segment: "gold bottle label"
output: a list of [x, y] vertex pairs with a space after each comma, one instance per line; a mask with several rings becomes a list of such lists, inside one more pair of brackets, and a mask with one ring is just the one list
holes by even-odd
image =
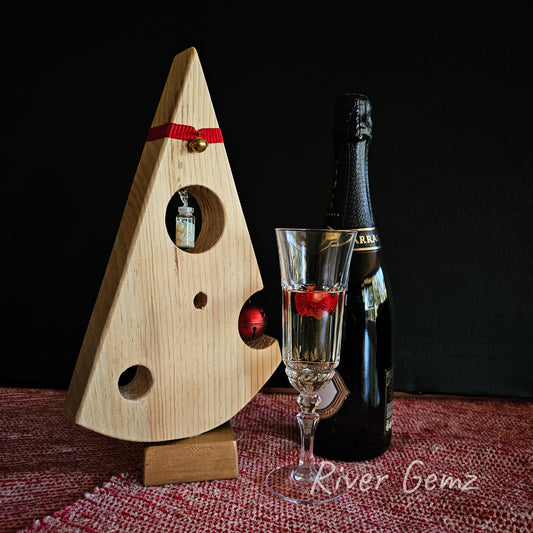
[[361, 228], [357, 229], [356, 244], [355, 242], [354, 251], [376, 251], [381, 249], [381, 242], [378, 235], [377, 231], [375, 227], [368, 228]]
[[[364, 228], [348, 228], [357, 231], [356, 240], [354, 247], [354, 252], [361, 251], [367, 252], [370, 251], [376, 251], [381, 249], [381, 243], [379, 236], [375, 227], [368, 227]], [[339, 213], [328, 212], [326, 217], [333, 221], [335, 217], [339, 217]], [[331, 229], [338, 227], [334, 224], [326, 224]]]

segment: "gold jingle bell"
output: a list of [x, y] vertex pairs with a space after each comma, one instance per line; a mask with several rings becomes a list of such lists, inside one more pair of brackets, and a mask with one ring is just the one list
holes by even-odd
[[200, 135], [189, 142], [188, 146], [191, 151], [198, 153], [200, 153], [206, 150], [208, 146], [208, 142], [203, 138]]

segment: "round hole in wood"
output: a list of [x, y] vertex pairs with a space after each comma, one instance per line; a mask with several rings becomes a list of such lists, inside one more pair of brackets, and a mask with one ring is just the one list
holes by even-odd
[[207, 251], [213, 247], [219, 240], [224, 230], [225, 220], [225, 213], [223, 205], [219, 197], [207, 187], [199, 185], [189, 185], [179, 189], [172, 197], [167, 205], [165, 217], [165, 222], [168, 235], [174, 244], [176, 244], [176, 218], [178, 214], [178, 209], [182, 204], [179, 192], [186, 188], [188, 195], [188, 205], [194, 209], [195, 227], [195, 242], [193, 247], [189, 248], [180, 248], [180, 250], [190, 253], [202, 253]]
[[193, 302], [196, 309], [202, 309], [206, 306], [207, 302], [207, 296], [204, 292], [200, 292], [195, 295]]
[[135, 365], [126, 369], [120, 376], [118, 382], [119, 392], [125, 399], [132, 400], [139, 400], [148, 394], [153, 384], [153, 375], [147, 367], [140, 365]]

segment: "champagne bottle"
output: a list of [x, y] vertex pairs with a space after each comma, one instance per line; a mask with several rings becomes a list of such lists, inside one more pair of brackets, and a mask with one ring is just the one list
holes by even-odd
[[356, 245], [353, 253], [344, 318], [343, 334], [340, 363], [334, 378], [321, 393], [322, 402], [317, 410], [320, 415], [320, 429], [315, 438], [315, 453], [326, 459], [350, 461], [367, 460], [381, 455], [390, 445], [392, 424], [393, 368], [392, 345], [392, 309], [383, 264], [380, 241], [374, 223], [369, 191], [368, 174], [368, 148], [372, 134], [371, 107], [368, 97], [357, 94], [345, 94], [336, 104], [333, 124], [334, 174], [326, 217], [326, 226], [336, 229], [357, 229]]

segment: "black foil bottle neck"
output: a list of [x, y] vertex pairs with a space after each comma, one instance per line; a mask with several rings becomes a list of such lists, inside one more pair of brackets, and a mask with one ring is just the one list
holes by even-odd
[[333, 125], [334, 165], [334, 174], [329, 205], [326, 216], [326, 224], [331, 227], [342, 229], [357, 229], [374, 227], [374, 222], [371, 204], [368, 175], [368, 148], [372, 133], [371, 108], [369, 99], [365, 96], [354, 93], [344, 94], [336, 103]]
[[333, 141], [344, 141], [348, 143], [355, 143], [372, 138], [371, 104], [367, 96], [355, 93], [347, 93], [338, 99], [335, 106], [333, 125]]

